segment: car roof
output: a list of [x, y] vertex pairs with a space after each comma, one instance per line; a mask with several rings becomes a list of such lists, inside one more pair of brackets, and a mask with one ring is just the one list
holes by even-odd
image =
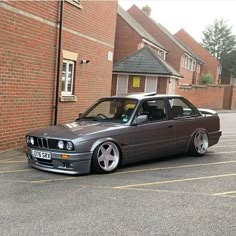
[[178, 95], [164, 94], [158, 94], [154, 92], [152, 93], [138, 93], [128, 94], [112, 96], [114, 98], [128, 98], [141, 100], [146, 99], [153, 98], [157, 98], [172, 97], [170, 98], [175, 97], [182, 97]]

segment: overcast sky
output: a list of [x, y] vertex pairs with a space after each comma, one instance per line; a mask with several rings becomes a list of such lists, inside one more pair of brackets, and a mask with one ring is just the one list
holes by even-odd
[[147, 4], [152, 8], [151, 16], [154, 20], [162, 24], [166, 28], [173, 34], [182, 28], [183, 28], [195, 39], [200, 42], [203, 36], [202, 33], [206, 26], [213, 23], [216, 18], [222, 18], [227, 21], [228, 25], [233, 27], [232, 31], [236, 35], [236, 0], [170, 0], [147, 0], [145, 1], [141, 0], [119, 0], [119, 4], [126, 10], [130, 8], [133, 4], [137, 5], [140, 9]]

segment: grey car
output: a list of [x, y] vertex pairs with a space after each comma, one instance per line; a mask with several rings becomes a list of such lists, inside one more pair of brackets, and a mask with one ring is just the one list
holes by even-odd
[[28, 159], [29, 165], [40, 170], [69, 174], [83, 174], [90, 173], [91, 171], [99, 173], [110, 173], [116, 170], [120, 166], [129, 163], [189, 152], [193, 156], [202, 156], [207, 152], [207, 148], [217, 143], [221, 135], [220, 126], [220, 119], [216, 112], [205, 109], [199, 110], [187, 100], [181, 96], [173, 95], [141, 94], [134, 94], [132, 95], [107, 97], [100, 99], [72, 123], [48, 127], [31, 132], [26, 135], [27, 150], [26, 153]]

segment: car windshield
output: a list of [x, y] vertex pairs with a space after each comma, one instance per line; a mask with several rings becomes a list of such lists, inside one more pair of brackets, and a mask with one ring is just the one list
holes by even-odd
[[88, 120], [92, 121], [109, 122], [120, 123], [124, 124], [128, 122], [130, 119], [135, 109], [138, 102], [138, 101], [134, 99], [120, 98], [108, 98], [99, 101], [87, 111], [83, 114], [79, 120]]

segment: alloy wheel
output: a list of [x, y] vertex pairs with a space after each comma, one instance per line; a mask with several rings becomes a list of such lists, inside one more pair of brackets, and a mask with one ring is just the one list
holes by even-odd
[[114, 143], [110, 142], [104, 142], [99, 148], [97, 153], [97, 157], [98, 163], [101, 169], [108, 172], [112, 171], [116, 168], [119, 163], [120, 158], [120, 154], [118, 149], [116, 145]]

